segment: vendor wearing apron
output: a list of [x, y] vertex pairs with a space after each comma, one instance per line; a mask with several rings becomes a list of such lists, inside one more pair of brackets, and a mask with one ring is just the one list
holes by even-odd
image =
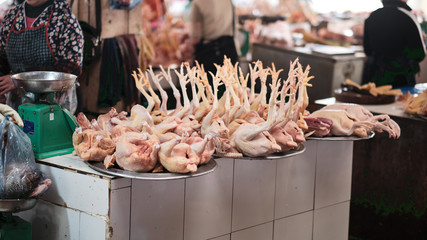
[[[6, 103], [16, 109], [20, 104], [32, 101], [32, 93], [23, 93], [23, 89], [16, 89], [10, 76], [17, 73], [32, 71], [53, 71], [70, 73], [78, 76], [81, 71], [83, 51], [83, 35], [79, 23], [72, 13], [68, 3], [64, 0], [27, 0], [12, 9], [7, 13], [0, 27], [0, 76], [0, 97], [0, 101], [4, 102], [5, 96], [7, 99]], [[74, 113], [77, 105], [75, 88], [63, 93], [57, 93], [54, 101]]]

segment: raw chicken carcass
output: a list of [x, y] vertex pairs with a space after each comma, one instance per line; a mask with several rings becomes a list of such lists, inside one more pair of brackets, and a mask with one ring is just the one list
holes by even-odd
[[192, 147], [186, 143], [182, 143], [180, 138], [176, 138], [161, 144], [160, 150], [158, 154], [160, 162], [169, 172], [184, 173], [193, 172], [197, 172], [197, 166], [201, 160], [194, 151], [190, 148]]
[[269, 132], [275, 125], [276, 110], [275, 101], [277, 94], [278, 84], [272, 90], [270, 97], [269, 104], [269, 109], [267, 119], [267, 121], [256, 124], [248, 123], [244, 123], [233, 133], [232, 143], [235, 148], [244, 154], [251, 157], [265, 156], [272, 153], [281, 151], [281, 147], [277, 144], [275, 139]]
[[380, 132], [385, 131], [389, 133], [389, 137], [396, 139], [400, 137], [400, 129], [399, 125], [386, 114], [380, 115], [374, 115], [368, 110], [361, 105], [355, 104], [342, 103], [340, 104], [334, 104], [326, 106], [320, 110], [335, 110], [333, 109], [341, 110], [341, 109], [347, 112], [351, 117], [351, 118], [355, 119], [360, 122], [370, 122], [365, 125], [370, 126], [367, 132], [375, 131]]
[[403, 109], [407, 112], [411, 114], [416, 114], [423, 115], [423, 116], [427, 115], [427, 89], [415, 97], [412, 94], [408, 93], [407, 97], [408, 98], [402, 102], [404, 102]]
[[154, 124], [153, 120], [148, 110], [144, 107], [142, 105], [136, 104], [131, 109], [131, 114], [129, 119], [123, 120], [122, 120], [118, 118], [113, 118], [111, 119], [112, 123], [116, 124], [117, 125], [122, 125], [131, 127], [139, 131], [141, 131], [143, 127], [143, 122], [147, 122], [150, 126], [153, 126]]
[[[96, 145], [93, 149], [82, 140], [82, 132], [103, 134], [112, 141], [113, 151], [101, 153], [107, 168], [116, 163], [124, 169], [135, 171], [149, 171], [155, 167], [156, 147], [160, 145], [157, 156], [159, 160], [157, 166], [163, 165], [169, 172], [193, 172], [197, 170], [197, 165], [207, 162], [215, 149], [217, 156], [237, 158], [245, 155], [254, 157], [263, 156], [276, 152], [290, 150], [305, 140], [302, 129], [305, 129], [306, 124], [302, 117], [308, 104], [308, 98], [306, 88], [309, 84], [308, 67], [304, 72], [297, 60], [292, 63], [286, 81], [279, 79], [280, 70], [276, 71], [274, 65], [265, 69], [260, 61], [250, 68], [250, 74], [244, 75], [238, 65], [233, 65], [229, 59], [225, 58], [223, 66], [218, 65], [216, 74], [211, 73], [213, 80], [213, 89], [209, 84], [207, 75], [202, 66], [191, 67], [186, 63], [182, 64], [180, 70], [174, 70], [179, 79], [179, 88], [172, 82], [171, 67], [166, 70], [160, 65], [161, 73], [156, 75], [151, 67], [145, 74], [140, 70], [134, 72], [135, 84], [148, 102], [147, 108], [137, 104], [132, 107], [130, 117], [127, 119], [125, 112], [117, 113], [114, 108], [108, 113], [100, 116], [97, 121], [90, 122], [82, 115], [80, 127], [75, 133], [76, 150], [100, 150]], [[159, 83], [165, 79], [172, 89], [177, 104], [173, 110], [167, 110], [168, 96]], [[267, 104], [267, 79], [270, 74], [272, 79], [270, 99]], [[218, 88], [221, 84], [226, 87], [222, 98], [218, 100]], [[160, 93], [161, 100], [151, 86], [148, 73]], [[261, 83], [261, 93], [255, 93], [255, 85]], [[192, 95], [191, 102], [187, 94], [189, 85]], [[247, 88], [250, 78], [250, 88]]]
[[103, 161], [106, 156], [112, 154], [115, 149], [115, 145], [110, 133], [106, 131], [101, 130], [96, 121], [90, 122], [83, 113], [79, 113], [76, 119], [80, 125], [73, 134], [72, 138], [73, 144], [75, 151], [82, 160], [89, 161]]
[[147, 172], [152, 170], [155, 166], [157, 162], [158, 158], [157, 154], [160, 148], [159, 141], [156, 136], [152, 136], [146, 133], [127, 132], [120, 136], [116, 145], [115, 162], [123, 169], [131, 171], [140, 172]]
[[285, 125], [284, 130], [292, 136], [294, 142], [295, 142], [298, 144], [306, 141], [305, 140], [304, 134], [301, 128], [293, 121], [290, 121]]
[[[314, 118], [327, 118], [333, 121], [331, 131], [326, 135], [343, 136], [347, 136], [354, 135], [360, 137], [367, 137], [370, 129], [372, 130], [373, 124], [367, 121], [361, 122], [354, 118], [347, 112], [345, 110], [325, 109], [316, 111], [309, 115], [309, 117]], [[319, 133], [317, 136], [321, 136]]]
[[292, 149], [298, 146], [298, 145], [293, 139], [292, 135], [291, 135], [283, 128], [279, 126], [274, 126], [270, 131], [271, 135], [273, 136], [277, 143], [281, 148], [281, 151], [287, 151]]
[[108, 113], [104, 114], [98, 116], [97, 121], [98, 124], [101, 129], [108, 132], [111, 132], [112, 130], [116, 125], [111, 120], [114, 118], [116, 118], [120, 120], [126, 120], [127, 112], [123, 111], [119, 113], [118, 114], [115, 108], [111, 108], [111, 109]]
[[200, 158], [200, 163], [198, 164], [204, 164], [208, 162], [211, 158], [213, 154], [215, 151], [215, 146], [214, 141], [211, 135], [207, 135], [203, 138], [199, 137], [198, 134], [193, 134], [193, 135], [189, 137], [185, 137], [182, 141], [183, 142], [189, 144], [194, 153]]
[[111, 136], [108, 132], [102, 131], [97, 131], [93, 129], [87, 129], [82, 131], [82, 128], [77, 128], [73, 135], [73, 144], [75, 151], [82, 160], [89, 161], [103, 161], [106, 156], [113, 154], [116, 146]]
[[308, 136], [313, 135], [317, 137], [321, 137], [326, 136], [330, 133], [333, 123], [332, 119], [319, 117], [315, 118], [311, 117], [307, 117], [305, 118], [304, 118], [308, 126], [308, 132], [309, 130]]

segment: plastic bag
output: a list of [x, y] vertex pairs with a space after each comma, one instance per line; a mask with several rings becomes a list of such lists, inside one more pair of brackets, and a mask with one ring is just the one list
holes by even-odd
[[[50, 180], [46, 182], [40, 170], [36, 166], [34, 155], [29, 137], [16, 125], [7, 116], [0, 124], [0, 145], [1, 149], [0, 158], [0, 199], [18, 199], [27, 198], [33, 195], [32, 193], [37, 190], [40, 193], [45, 191], [50, 184]], [[39, 186], [42, 184], [46, 184], [44, 191], [40, 191]]]

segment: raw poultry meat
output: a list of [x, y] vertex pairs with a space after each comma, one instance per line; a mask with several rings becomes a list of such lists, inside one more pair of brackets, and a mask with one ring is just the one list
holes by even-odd
[[269, 131], [275, 126], [276, 108], [275, 100], [277, 92], [278, 86], [277, 84], [272, 90], [270, 97], [269, 104], [269, 108], [267, 120], [256, 124], [250, 123], [249, 122], [241, 124], [239, 128], [234, 132], [234, 136], [232, 142], [233, 146], [248, 156], [255, 157], [260, 156], [264, 156], [275, 152], [279, 152], [281, 148], [276, 142], [275, 138], [271, 135]]
[[118, 114], [116, 110], [113, 106], [110, 111], [108, 113], [98, 116], [97, 121], [98, 124], [101, 129], [108, 132], [111, 132], [112, 130], [117, 124], [114, 124], [112, 121], [113, 118], [116, 118], [120, 120], [126, 120], [127, 112], [123, 111], [119, 113]]
[[[396, 139], [400, 137], [400, 128], [398, 124], [387, 115], [374, 115], [365, 108], [357, 104], [333, 104], [324, 107], [319, 110], [314, 112], [308, 116], [307, 121], [309, 127], [309, 131], [314, 131], [314, 136], [323, 136], [327, 135], [342, 136], [348, 136], [353, 135], [361, 137], [366, 137], [373, 131], [380, 132], [385, 131], [389, 133], [389, 137]], [[330, 125], [330, 132], [324, 130]], [[326, 120], [325, 119], [332, 121], [332, 125]], [[320, 124], [322, 127], [318, 128]]]
[[[147, 100], [147, 106], [134, 105], [131, 109], [129, 118], [125, 116], [125, 112], [119, 113], [114, 109], [91, 122], [81, 114], [77, 116], [80, 126], [75, 133], [75, 148], [80, 157], [88, 161], [103, 161], [106, 168], [116, 165], [126, 170], [142, 172], [151, 171], [155, 168], [163, 166], [167, 171], [183, 173], [197, 171], [198, 165], [207, 163], [215, 152], [219, 156], [240, 158], [244, 155], [253, 157], [264, 156], [272, 153], [294, 149], [305, 139], [299, 123], [308, 103], [306, 88], [309, 84], [308, 67], [304, 71], [297, 60], [291, 63], [287, 80], [282, 80], [278, 77], [282, 70], [276, 70], [275, 66], [264, 68], [260, 60], [250, 67], [251, 75], [244, 75], [238, 65], [233, 65], [229, 59], [225, 57], [223, 65], [218, 65], [216, 72], [206, 73], [202, 65], [191, 66], [186, 62], [175, 72], [179, 79], [179, 89], [172, 81], [170, 67], [166, 70], [160, 65], [161, 73], [155, 74], [151, 67], [145, 72], [140, 71], [132, 73], [137, 87]], [[91, 152], [99, 153], [99, 143], [81, 140], [94, 134], [103, 135], [99, 140], [111, 142], [111, 148], [98, 156]], [[166, 81], [171, 87], [176, 103], [174, 109], [167, 109], [168, 96], [161, 86], [161, 81]], [[159, 91], [161, 99], [152, 88], [148, 77], [149, 75]], [[226, 87], [222, 97], [218, 98], [218, 89], [222, 84]], [[258, 80], [262, 85], [260, 94], [254, 91]], [[212, 75], [212, 86], [209, 85], [207, 74]], [[272, 84], [267, 86], [267, 79], [271, 74]], [[272, 92], [267, 103], [268, 86]], [[192, 95], [191, 101], [187, 93], [187, 87]], [[247, 87], [250, 79], [250, 88]]]
[[182, 173], [193, 172], [197, 171], [197, 165], [199, 164], [200, 160], [196, 153], [192, 150], [190, 145], [186, 143], [182, 142], [180, 138], [177, 138], [161, 144], [161, 147], [158, 155], [160, 162], [168, 171], [173, 172]]
[[326, 136], [330, 133], [333, 123], [332, 119], [320, 117], [305, 117], [304, 119], [309, 127], [309, 131], [311, 132], [306, 135], [312, 135], [321, 137]]
[[194, 153], [200, 158], [200, 164], [204, 164], [208, 162], [211, 158], [212, 155], [215, 151], [215, 146], [213, 138], [211, 135], [206, 135], [205, 138], [201, 138], [196, 132], [192, 136], [188, 137], [184, 137], [183, 142], [189, 145]]
[[[357, 119], [353, 118], [344, 110], [318, 110], [309, 115], [309, 117], [314, 118], [329, 118], [332, 122], [332, 126], [330, 130], [326, 135], [343, 136], [347, 136], [354, 135], [360, 137], [368, 137], [368, 132], [367, 128], [371, 127], [367, 121], [366, 124], [358, 122]], [[320, 137], [322, 137], [319, 132], [315, 132], [314, 135]], [[309, 128], [311, 131], [310, 125]]]
[[[260, 61], [249, 65], [250, 74], [244, 75], [238, 65], [233, 65], [229, 59], [225, 57], [223, 65], [217, 65], [217, 71], [206, 73], [202, 65], [197, 64], [192, 67], [187, 63], [183, 63], [175, 72], [179, 79], [179, 87], [175, 86], [172, 80], [170, 67], [166, 70], [160, 65], [161, 73], [155, 74], [151, 67], [145, 72], [140, 71], [132, 73], [137, 87], [147, 100], [148, 106], [134, 105], [130, 112], [130, 117], [126, 117], [124, 112], [118, 114], [114, 109], [91, 122], [81, 115], [76, 116], [81, 127], [76, 128], [74, 145], [79, 156], [85, 160], [103, 161], [106, 168], [116, 165], [126, 170], [144, 172], [164, 169], [170, 172], [185, 173], [197, 171], [198, 165], [207, 163], [214, 153], [218, 156], [240, 158], [244, 156], [255, 157], [265, 156], [277, 152], [284, 152], [297, 148], [305, 139], [305, 135], [326, 136], [332, 135], [343, 136], [355, 135], [362, 137], [367, 136], [372, 131], [387, 131], [391, 137], [398, 138], [400, 134], [399, 126], [386, 115], [375, 116], [359, 105], [339, 105], [329, 106], [311, 114], [307, 113], [308, 99], [307, 88], [313, 76], [309, 76], [310, 67], [303, 68], [297, 59], [291, 63], [287, 77], [284, 81], [279, 76], [283, 70], [275, 68], [274, 64], [266, 69]], [[171, 87], [176, 103], [175, 109], [167, 109], [168, 96], [161, 86], [161, 81], [166, 81]], [[226, 88], [222, 97], [218, 98], [218, 89], [222, 84]], [[150, 85], [149, 75], [160, 94], [160, 98]], [[261, 92], [255, 93], [255, 86], [261, 83]], [[208, 73], [212, 78], [212, 87], [208, 81]], [[267, 103], [267, 93], [270, 88], [271, 92]], [[187, 87], [192, 96], [192, 100], [187, 94]], [[101, 147], [108, 144], [108, 150]], [[266, 83], [271, 77], [271, 85]]]
[[160, 148], [159, 139], [155, 136], [153, 136], [146, 133], [131, 132], [127, 132], [120, 136], [116, 144], [115, 159], [116, 162], [122, 169], [131, 171], [140, 172], [147, 172], [152, 170], [155, 166], [157, 162], [158, 155], [157, 154]]
[[95, 124], [90, 123], [89, 121], [83, 113], [78, 113], [77, 120], [80, 126], [75, 131], [72, 138], [73, 140], [73, 145], [77, 154], [84, 160], [99, 161], [103, 161], [106, 156], [112, 154], [115, 149], [115, 145], [110, 133], [102, 130], [99, 127], [96, 123], [96, 121], [92, 122]]
[[415, 114], [425, 116], [427, 115], [427, 89], [421, 93], [414, 97], [415, 96], [409, 93], [408, 93], [407, 97], [408, 98], [403, 101], [403, 108], [407, 113], [411, 114]]

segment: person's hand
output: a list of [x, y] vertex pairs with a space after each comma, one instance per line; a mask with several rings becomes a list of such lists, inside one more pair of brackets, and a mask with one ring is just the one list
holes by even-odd
[[10, 75], [0, 76], [0, 96], [3, 95], [8, 92], [16, 88], [12, 80]]
[[0, 104], [0, 121], [2, 121], [6, 115], [10, 116], [15, 123], [16, 124], [21, 127], [25, 126], [24, 125], [22, 120], [18, 113], [12, 108], [9, 106], [4, 104]]

